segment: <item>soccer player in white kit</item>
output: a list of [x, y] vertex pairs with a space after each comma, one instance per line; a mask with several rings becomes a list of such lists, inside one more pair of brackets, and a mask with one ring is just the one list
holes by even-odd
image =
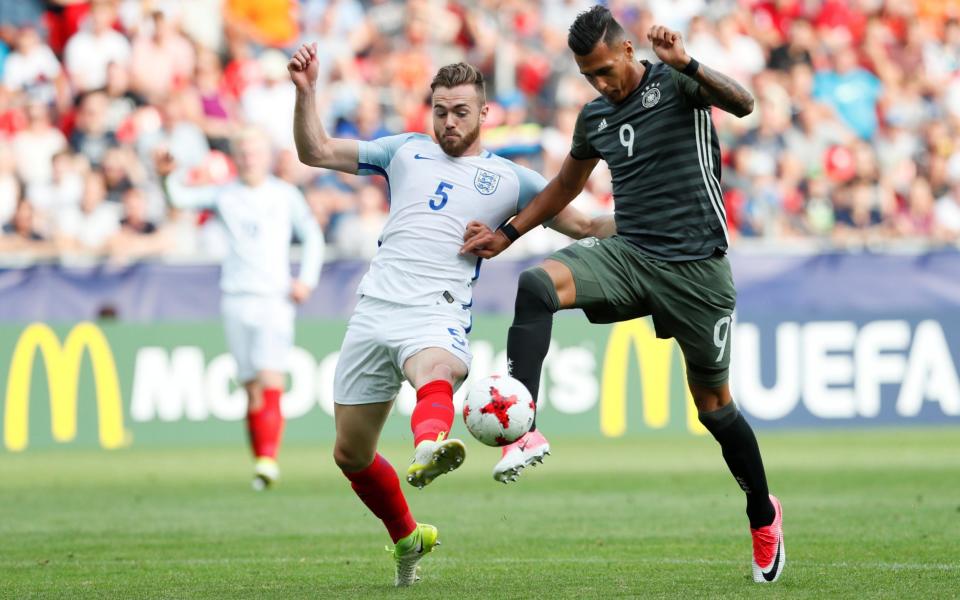
[[[309, 210], [302, 193], [294, 186], [271, 175], [271, 146], [266, 134], [249, 127], [238, 133], [232, 141], [232, 154], [238, 170], [238, 179], [221, 186], [209, 185], [187, 186], [181, 173], [174, 173], [175, 165], [169, 154], [158, 155], [156, 164], [168, 201], [177, 208], [211, 209], [224, 224], [228, 240], [228, 253], [223, 262], [220, 285], [222, 292], [221, 308], [228, 347], [237, 364], [237, 380], [244, 386], [248, 400], [247, 422], [250, 442], [255, 461], [253, 488], [259, 490], [269, 487], [280, 477], [277, 458], [284, 422], [280, 406], [288, 358], [294, 339], [295, 304], [304, 302], [318, 282], [324, 251], [323, 234]], [[293, 232], [302, 243], [301, 266], [297, 278], [291, 278], [289, 251]]]
[[[315, 45], [304, 46], [292, 58], [288, 67], [297, 89], [294, 134], [300, 160], [309, 165], [363, 175], [381, 175], [388, 180], [391, 201], [389, 217], [380, 237], [380, 247], [358, 289], [360, 299], [347, 329], [335, 375], [334, 389], [336, 436], [334, 458], [360, 499], [384, 523], [395, 545], [396, 585], [405, 586], [417, 581], [417, 562], [437, 544], [437, 528], [416, 522], [411, 514], [393, 468], [377, 451], [378, 437], [404, 378], [417, 390], [417, 403], [410, 422], [416, 449], [406, 480], [419, 488], [460, 465], [466, 453], [462, 441], [448, 438], [454, 415], [452, 393], [467, 375], [471, 359], [467, 338], [471, 328], [472, 289], [481, 269], [476, 257], [458, 255], [468, 223], [475, 220], [494, 228], [515, 215], [546, 183], [541, 175], [481, 149], [480, 127], [487, 114], [482, 73], [463, 63], [442, 67], [432, 82], [433, 125], [439, 144], [422, 134], [401, 134], [368, 142], [329, 138], [318, 118], [315, 99], [318, 62]], [[601, 224], [609, 228], [612, 218], [590, 219], [571, 208], [558, 215], [549, 226], [575, 238], [596, 234]]]

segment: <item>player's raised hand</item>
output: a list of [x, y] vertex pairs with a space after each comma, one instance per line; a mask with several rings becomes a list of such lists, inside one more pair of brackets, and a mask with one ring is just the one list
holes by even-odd
[[460, 255], [473, 254], [482, 258], [491, 258], [497, 256], [511, 244], [510, 240], [500, 231], [493, 231], [487, 226], [477, 222], [471, 222], [468, 226], [467, 231], [464, 236], [465, 242], [459, 251]]
[[319, 65], [317, 54], [317, 43], [303, 44], [292, 56], [287, 66], [291, 79], [296, 86], [301, 89], [312, 89], [315, 85], [318, 77]]
[[651, 42], [654, 52], [661, 61], [678, 70], [682, 70], [689, 63], [690, 59], [684, 47], [682, 38], [680, 33], [669, 29], [660, 25], [653, 25], [647, 33], [647, 38]]

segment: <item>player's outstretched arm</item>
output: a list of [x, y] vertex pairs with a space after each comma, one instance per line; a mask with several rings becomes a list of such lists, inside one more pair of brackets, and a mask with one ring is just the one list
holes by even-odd
[[738, 117], [744, 117], [754, 110], [754, 98], [745, 88], [732, 78], [695, 61], [687, 54], [680, 33], [655, 24], [646, 35], [652, 44], [654, 51], [660, 60], [699, 83], [698, 95], [700, 99], [707, 104], [715, 106]]
[[296, 89], [296, 98], [293, 129], [295, 143], [300, 161], [311, 166], [332, 169], [353, 174], [358, 170], [358, 143], [354, 140], [339, 139], [330, 137], [325, 130], [318, 116], [316, 100], [316, 85], [319, 67], [316, 44], [303, 44], [291, 58], [288, 64], [288, 71]]
[[298, 304], [303, 303], [317, 285], [324, 259], [325, 249], [325, 242], [323, 233], [316, 220], [311, 213], [301, 193], [298, 191], [290, 196], [291, 206], [292, 224], [294, 231], [301, 242], [301, 262], [298, 277], [291, 282], [291, 298]]
[[198, 210], [215, 208], [219, 190], [218, 186], [201, 184], [195, 185], [186, 185], [183, 180], [185, 175], [182, 171], [178, 172], [175, 160], [171, 154], [165, 150], [161, 149], [154, 153], [154, 162], [155, 170], [160, 180], [162, 192], [167, 203], [177, 209], [191, 209]]
[[550, 228], [574, 239], [582, 239], [588, 237], [606, 238], [616, 234], [616, 227], [613, 215], [604, 215], [592, 218], [575, 208], [568, 205], [546, 224]]
[[484, 258], [491, 258], [499, 254], [520, 236], [557, 215], [580, 193], [599, 159], [578, 160], [568, 155], [563, 164], [560, 171], [506, 227], [513, 235], [509, 237], [503, 228], [493, 231], [473, 230], [474, 236], [468, 228], [465, 244], [461, 247], [460, 254], [472, 254]]

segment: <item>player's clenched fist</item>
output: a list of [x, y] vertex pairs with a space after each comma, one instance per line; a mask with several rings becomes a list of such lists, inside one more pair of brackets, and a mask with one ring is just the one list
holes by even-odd
[[678, 70], [682, 70], [689, 63], [690, 59], [685, 50], [680, 33], [659, 25], [653, 25], [647, 34], [647, 38], [651, 42], [654, 52], [661, 61]]
[[493, 231], [485, 225], [476, 221], [472, 221], [468, 225], [464, 238], [465, 242], [459, 251], [460, 255], [473, 254], [481, 258], [493, 258], [506, 249], [510, 245], [510, 241], [501, 231]]
[[314, 87], [318, 77], [319, 65], [317, 55], [317, 43], [311, 44], [303, 44], [292, 56], [287, 66], [292, 81], [298, 88], [305, 89]]

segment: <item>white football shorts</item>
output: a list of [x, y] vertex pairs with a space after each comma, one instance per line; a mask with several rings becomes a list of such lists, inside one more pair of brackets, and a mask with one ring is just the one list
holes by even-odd
[[457, 303], [442, 302], [431, 306], [415, 306], [401, 305], [374, 298], [362, 296], [349, 322], [335, 371], [334, 386], [335, 403], [348, 405], [390, 402], [396, 397], [404, 378], [402, 367], [406, 360], [416, 353], [427, 348], [438, 348], [446, 350], [463, 362], [468, 370], [472, 359], [467, 338], [472, 322], [470, 310]]
[[265, 370], [285, 373], [288, 368], [288, 357], [294, 343], [294, 330], [295, 308], [291, 300], [285, 297], [255, 295], [251, 294], [224, 294], [221, 303], [227, 345], [237, 364], [237, 381], [242, 384], [256, 379], [257, 373]]

